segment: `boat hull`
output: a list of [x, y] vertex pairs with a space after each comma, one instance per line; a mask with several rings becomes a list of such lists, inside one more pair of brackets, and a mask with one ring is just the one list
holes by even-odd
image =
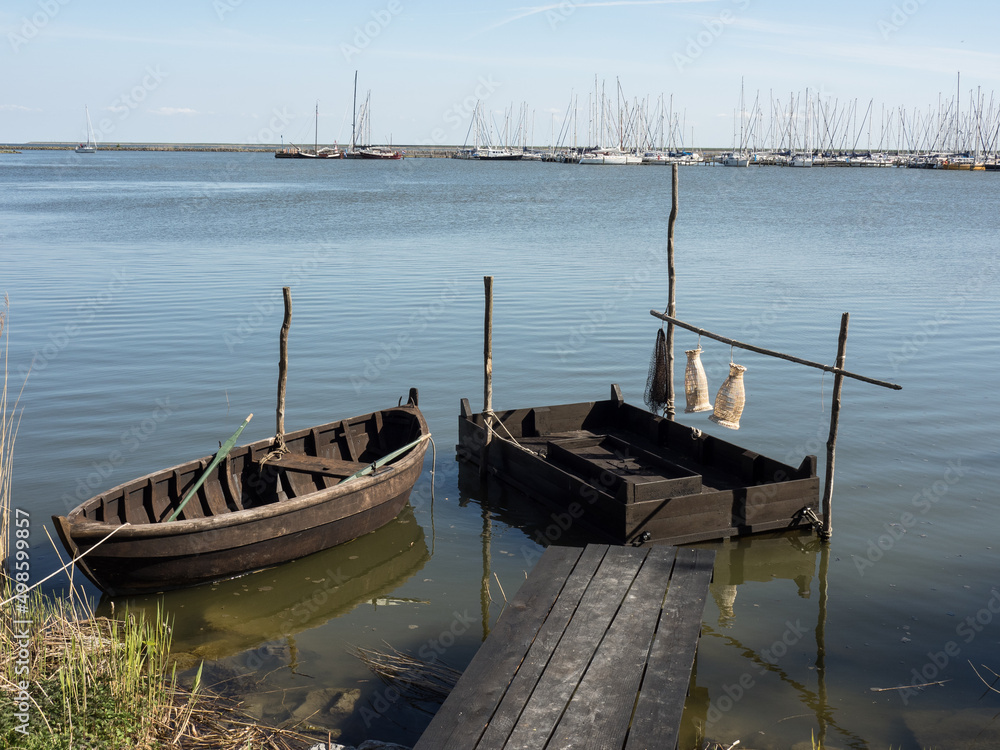
[[[65, 517], [52, 517], [64, 545], [73, 556], [86, 555], [76, 565], [97, 586], [110, 595], [149, 593], [200, 584], [280, 564], [355, 539], [383, 526], [401, 512], [422, 469], [426, 439], [369, 475], [350, 479], [325, 473], [321, 466], [260, 462], [271, 451], [271, 439], [233, 450], [231, 459], [218, 466], [176, 521], [156, 521], [172, 512], [212, 457], [173, 467], [121, 485], [80, 505]], [[302, 462], [330, 460], [331, 464], [364, 466], [381, 452], [393, 451], [429, 434], [422, 416], [413, 404], [285, 435], [292, 456], [302, 456]], [[354, 444], [354, 459], [337, 445]]]
[[625, 403], [615, 386], [611, 400], [496, 411], [503, 426], [493, 428], [498, 437], [487, 444], [486, 416], [472, 413], [467, 400], [463, 399], [456, 456], [556, 510], [555, 518], [561, 518], [592, 534], [592, 539], [623, 544], [667, 543], [684, 544], [768, 531], [810, 528], [810, 518], [819, 512], [819, 487], [815, 456], [807, 456], [798, 467], [787, 465]]

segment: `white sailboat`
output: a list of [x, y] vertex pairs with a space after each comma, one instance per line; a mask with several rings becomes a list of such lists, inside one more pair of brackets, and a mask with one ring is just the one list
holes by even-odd
[[92, 125], [89, 116], [89, 110], [85, 105], [85, 109], [87, 124], [87, 144], [80, 144], [75, 148], [76, 153], [96, 153], [97, 147], [96, 140], [94, 139]]

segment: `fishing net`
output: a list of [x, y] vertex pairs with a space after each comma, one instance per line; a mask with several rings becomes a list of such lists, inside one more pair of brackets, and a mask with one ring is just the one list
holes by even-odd
[[644, 397], [644, 401], [650, 411], [655, 413], [665, 410], [668, 405], [667, 349], [664, 329], [660, 328], [657, 333], [654, 351], [650, 361], [646, 387]]

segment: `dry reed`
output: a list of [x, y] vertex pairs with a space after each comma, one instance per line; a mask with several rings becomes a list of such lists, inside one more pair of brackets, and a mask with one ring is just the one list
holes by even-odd
[[359, 659], [386, 684], [396, 687], [402, 696], [412, 703], [443, 703], [457, 682], [462, 673], [440, 662], [426, 662], [399, 651], [386, 644], [388, 651], [379, 651], [356, 646], [352, 652]]
[[0, 371], [3, 380], [0, 386], [0, 578], [7, 573], [7, 564], [10, 547], [11, 486], [13, 459], [13, 446], [20, 420], [17, 410], [20, 396], [11, 406], [8, 402], [9, 305], [9, 300], [5, 294], [3, 307], [0, 311]]

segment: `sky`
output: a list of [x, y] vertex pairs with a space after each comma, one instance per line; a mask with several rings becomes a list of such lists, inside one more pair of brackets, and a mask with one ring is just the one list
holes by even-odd
[[865, 114], [870, 101], [876, 130], [888, 112], [936, 109], [959, 91], [963, 105], [981, 94], [986, 107], [1000, 87], [1000, 4], [986, 0], [842, 0], [580, 0], [531, 5], [520, 0], [452, 3], [435, 0], [353, 0], [349, 3], [308, 0], [176, 0], [170, 3], [103, 0], [5, 0], [0, 13], [0, 143], [86, 140], [86, 106], [99, 143], [135, 142], [312, 144], [316, 127], [320, 143], [350, 142], [355, 71], [359, 100], [368, 99], [373, 143], [460, 145], [471, 141], [470, 122], [478, 100], [496, 128], [522, 120], [530, 143], [546, 147], [563, 132], [563, 143], [586, 142], [596, 82], [616, 112], [619, 98], [630, 112], [642, 101], [654, 127], [658, 102], [675, 115], [686, 146], [732, 146], [736, 110], [756, 99], [765, 114], [808, 96], [825, 103], [828, 112]]

